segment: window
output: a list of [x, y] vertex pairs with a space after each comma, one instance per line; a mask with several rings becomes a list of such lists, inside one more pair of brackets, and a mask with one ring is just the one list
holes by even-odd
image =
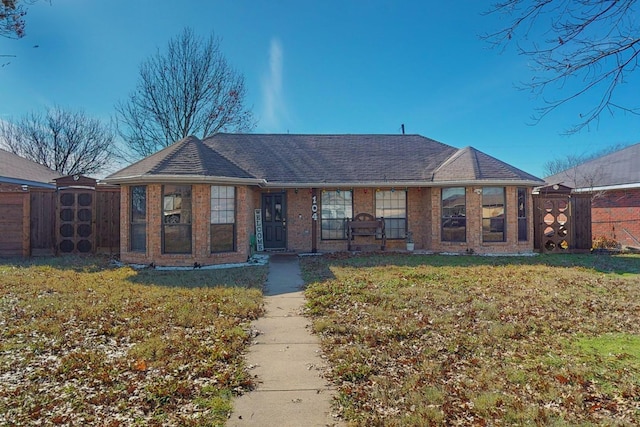
[[163, 253], [191, 253], [191, 186], [164, 185], [163, 188]]
[[130, 189], [130, 250], [136, 252], [146, 252], [146, 186], [132, 186]]
[[352, 218], [353, 214], [352, 207], [352, 191], [346, 191], [337, 190], [333, 191], [323, 191], [321, 199], [321, 238], [325, 240], [343, 240], [347, 238], [346, 233], [346, 218]]
[[482, 228], [483, 242], [500, 242], [505, 241], [505, 187], [484, 187], [482, 194]]
[[211, 253], [220, 252], [230, 252], [235, 250], [235, 213], [236, 209], [235, 192], [235, 188], [228, 186], [211, 186], [211, 217], [210, 221]]
[[383, 217], [385, 222], [385, 231], [387, 239], [404, 239], [406, 235], [406, 191], [385, 190], [376, 192], [375, 200], [376, 218]]
[[518, 241], [528, 241], [527, 216], [527, 188], [517, 188], [518, 206]]
[[455, 187], [453, 188], [443, 188], [441, 196], [442, 198], [441, 204], [442, 208], [442, 224], [441, 239], [445, 242], [466, 242], [466, 200], [464, 187]]

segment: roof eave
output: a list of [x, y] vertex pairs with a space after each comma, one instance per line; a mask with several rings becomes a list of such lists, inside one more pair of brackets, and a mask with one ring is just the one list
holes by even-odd
[[485, 180], [464, 180], [433, 182], [429, 180], [411, 181], [393, 181], [389, 180], [385, 181], [355, 182], [300, 182], [296, 183], [284, 182], [271, 182], [265, 181], [264, 187], [271, 188], [333, 188], [337, 187], [366, 188], [376, 187], [380, 188], [397, 187], [455, 187], [482, 186], [514, 186], [537, 187], [544, 183], [543, 181], [525, 180], [494, 180], [489, 179]]
[[623, 184], [603, 186], [599, 186], [578, 188], [574, 188], [572, 191], [576, 193], [586, 193], [595, 192], [616, 190], [635, 189], [640, 189], [640, 183], [630, 183], [628, 184]]
[[182, 184], [195, 183], [219, 183], [241, 185], [253, 185], [264, 186], [266, 180], [254, 178], [243, 178], [205, 175], [135, 175], [120, 177], [106, 178], [101, 181], [110, 184], [134, 184], [157, 183], [178, 183]]
[[21, 179], [15, 178], [1, 177], [0, 182], [10, 184], [21, 185], [25, 185], [33, 187], [53, 189], [57, 188], [55, 183], [48, 183], [36, 181]]
[[473, 186], [510, 186], [533, 187], [538, 187], [545, 182], [541, 180], [511, 179], [480, 179], [476, 180], [463, 180], [441, 181], [435, 182], [430, 186], [437, 187], [451, 187], [455, 186], [459, 187], [462, 186], [466, 187]]
[[155, 183], [219, 183], [239, 185], [254, 185], [266, 188], [333, 188], [337, 187], [364, 188], [376, 187], [380, 188], [397, 187], [422, 187], [483, 186], [520, 186], [535, 187], [545, 183], [541, 181], [523, 180], [488, 179], [482, 180], [458, 180], [434, 182], [427, 180], [414, 180], [402, 181], [394, 180], [343, 182], [296, 182], [268, 181], [264, 179], [227, 177], [220, 176], [186, 175], [132, 175], [121, 177], [106, 178], [100, 181], [110, 184], [132, 184]]

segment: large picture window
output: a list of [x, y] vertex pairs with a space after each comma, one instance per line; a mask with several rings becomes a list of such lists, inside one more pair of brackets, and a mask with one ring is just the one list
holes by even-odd
[[505, 187], [484, 187], [482, 194], [482, 230], [483, 242], [500, 242], [505, 241]]
[[146, 186], [131, 186], [130, 191], [130, 250], [134, 252], [146, 252]]
[[402, 190], [384, 190], [376, 192], [375, 201], [376, 218], [383, 217], [385, 222], [385, 231], [387, 239], [405, 239], [407, 230], [406, 227], [407, 215], [406, 217], [407, 208], [406, 191]]
[[445, 242], [466, 242], [466, 200], [464, 187], [454, 187], [452, 188], [443, 188], [441, 197], [442, 215], [442, 226], [441, 239]]
[[346, 191], [337, 190], [333, 191], [323, 191], [321, 199], [321, 238], [324, 240], [343, 240], [347, 238], [346, 231], [346, 218], [352, 218], [353, 214], [352, 205], [352, 191]]
[[528, 241], [527, 214], [527, 188], [517, 188], [518, 208], [518, 241]]
[[163, 253], [183, 253], [181, 254], [191, 253], [192, 249], [192, 234], [191, 219], [192, 205], [191, 186], [165, 185], [163, 189]]
[[236, 218], [235, 220], [236, 209], [235, 188], [230, 186], [211, 186], [211, 218], [210, 222], [211, 252], [230, 252], [235, 250], [235, 230]]

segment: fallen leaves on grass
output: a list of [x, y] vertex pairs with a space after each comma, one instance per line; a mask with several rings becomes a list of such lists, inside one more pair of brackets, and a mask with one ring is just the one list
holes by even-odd
[[[266, 271], [263, 267], [251, 267], [251, 272], [182, 272], [155, 274], [151, 272], [138, 273], [128, 268], [110, 268], [97, 260], [86, 259], [59, 265], [22, 265], [0, 264], [0, 425], [88, 425], [121, 426], [136, 425], [165, 426], [169, 425], [192, 426], [223, 424], [230, 409], [232, 395], [252, 387], [251, 379], [245, 369], [242, 352], [249, 343], [249, 322], [262, 313], [261, 291], [249, 286], [263, 284]], [[206, 287], [208, 283], [221, 285], [219, 274], [229, 275], [229, 281], [241, 286]], [[161, 286], [154, 284], [160, 278]]]
[[[640, 345], [635, 344], [640, 338], [640, 281], [637, 274], [606, 274], [590, 268], [590, 260], [564, 258], [551, 260], [563, 266], [546, 265], [539, 259], [504, 258], [371, 256], [367, 257], [327, 257], [302, 260], [305, 276], [310, 283], [306, 293], [308, 301], [307, 313], [313, 317], [314, 330], [320, 335], [331, 366], [330, 376], [339, 386], [338, 404], [345, 418], [356, 425], [406, 426], [413, 425], [628, 425], [640, 423]], [[599, 339], [604, 336], [630, 344], [624, 350], [603, 352], [585, 350], [585, 343], [601, 348]], [[629, 271], [638, 271], [638, 259], [630, 259]]]

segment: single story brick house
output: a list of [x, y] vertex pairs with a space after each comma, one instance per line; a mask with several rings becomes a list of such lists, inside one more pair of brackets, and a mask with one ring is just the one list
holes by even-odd
[[[470, 147], [459, 149], [419, 135], [344, 135], [230, 134], [220, 133], [203, 140], [190, 136], [105, 178], [106, 183], [121, 185], [121, 257], [124, 262], [179, 266], [220, 264], [246, 261], [253, 249], [322, 252], [353, 250], [406, 250], [407, 235], [411, 235], [416, 250], [468, 253], [529, 253], [533, 251], [532, 188], [545, 184], [542, 180]], [[356, 233], [349, 242], [350, 219], [364, 213], [384, 225], [369, 233]]]
[[640, 248], [640, 142], [617, 151], [590, 161], [552, 176], [545, 178], [549, 186], [557, 184], [572, 188], [572, 193], [591, 194], [591, 233], [594, 239], [602, 237], [616, 241], [624, 247]]

